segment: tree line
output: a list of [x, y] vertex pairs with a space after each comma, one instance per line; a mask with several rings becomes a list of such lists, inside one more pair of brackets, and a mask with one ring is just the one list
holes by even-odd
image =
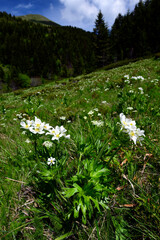
[[95, 28], [94, 30], [96, 42], [96, 57], [99, 66], [103, 66], [120, 60], [136, 58], [143, 57], [160, 51], [160, 0], [148, 0], [144, 1], [140, 0], [131, 13], [128, 11], [123, 17], [120, 13], [115, 20], [110, 32], [107, 25], [104, 20], [104, 17], [101, 11], [99, 13], [95, 22]]
[[[104, 16], [100, 10], [95, 21], [95, 27], [92, 32], [87, 32], [81, 29], [73, 27], [51, 26], [45, 27], [40, 24], [37, 24], [23, 20], [5, 12], [0, 12], [0, 80], [9, 82], [13, 80], [18, 84], [21, 85], [18, 75], [18, 73], [25, 74], [28, 76], [41, 76], [41, 77], [53, 80], [57, 77], [68, 77], [86, 73], [93, 71], [95, 68], [105, 66], [108, 64], [121, 60], [142, 57], [160, 51], [160, 0], [147, 0], [145, 1], [141, 1], [137, 4], [132, 12], [128, 12], [123, 16], [119, 13], [110, 31], [105, 21]], [[6, 66], [9, 71], [4, 70]]]

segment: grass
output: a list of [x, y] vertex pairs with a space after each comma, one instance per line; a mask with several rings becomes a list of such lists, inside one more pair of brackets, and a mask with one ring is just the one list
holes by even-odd
[[38, 23], [49, 26], [60, 26], [60, 25], [56, 23], [41, 15], [37, 14], [26, 14], [28, 15], [19, 16], [17, 16], [23, 20], [30, 21], [36, 23]]
[[[1, 239], [60, 239], [100, 239], [109, 240], [116, 239], [121, 240], [126, 239], [137, 240], [160, 239], [159, 222], [160, 218], [159, 199], [159, 184], [160, 134], [159, 130], [160, 104], [160, 61], [150, 58], [106, 71], [102, 70], [70, 79], [64, 79], [58, 82], [4, 94], [0, 95], [0, 225], [0, 233]], [[22, 134], [23, 130], [20, 126], [21, 118], [34, 120], [35, 116], [54, 127], [63, 125], [70, 135], [70, 139], [62, 138], [58, 141], [51, 141], [51, 135], [42, 135], [36, 138], [34, 134]], [[145, 137], [141, 145], [130, 140], [128, 134], [121, 131], [119, 113], [123, 113], [128, 117], [136, 121], [137, 127], [145, 131]], [[47, 159], [52, 156], [58, 161], [52, 166], [47, 165]], [[42, 145], [45, 140], [53, 142], [52, 148], [47, 148]], [[143, 78], [135, 79], [131, 76], [142, 76]], [[129, 74], [129, 82], [125, 76]]]

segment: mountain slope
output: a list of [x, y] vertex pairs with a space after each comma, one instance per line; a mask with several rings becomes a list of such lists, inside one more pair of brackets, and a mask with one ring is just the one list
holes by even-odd
[[60, 26], [60, 25], [54, 22], [43, 16], [39, 14], [27, 14], [29, 15], [17, 16], [23, 20], [25, 20], [33, 22], [38, 23], [49, 26]]

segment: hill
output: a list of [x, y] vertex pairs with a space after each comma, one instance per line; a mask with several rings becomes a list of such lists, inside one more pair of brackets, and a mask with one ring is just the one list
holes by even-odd
[[2, 94], [0, 98], [0, 193], [0, 225], [1, 239], [9, 240], [16, 239], [75, 239], [80, 240], [97, 239], [158, 240], [160, 235], [159, 223], [160, 217], [159, 202], [160, 133], [159, 119], [160, 115], [160, 60], [151, 58], [139, 61], [107, 71], [101, 70], [71, 78], [24, 90], [18, 90], [14, 92]]
[[41, 15], [37, 14], [26, 14], [28, 15], [18, 16], [18, 18], [21, 18], [23, 20], [30, 21], [35, 23], [39, 23], [43, 25], [52, 26], [59, 27], [60, 25], [56, 23]]

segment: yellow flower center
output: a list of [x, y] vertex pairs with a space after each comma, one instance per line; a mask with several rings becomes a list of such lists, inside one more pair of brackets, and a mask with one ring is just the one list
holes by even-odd
[[132, 130], [130, 133], [131, 136], [135, 136], [135, 134]]
[[124, 125], [128, 125], [127, 124], [124, 120], [123, 123]]
[[36, 127], [40, 127], [40, 124], [36, 124]]
[[58, 139], [60, 135], [58, 134], [56, 134], [56, 136]]

